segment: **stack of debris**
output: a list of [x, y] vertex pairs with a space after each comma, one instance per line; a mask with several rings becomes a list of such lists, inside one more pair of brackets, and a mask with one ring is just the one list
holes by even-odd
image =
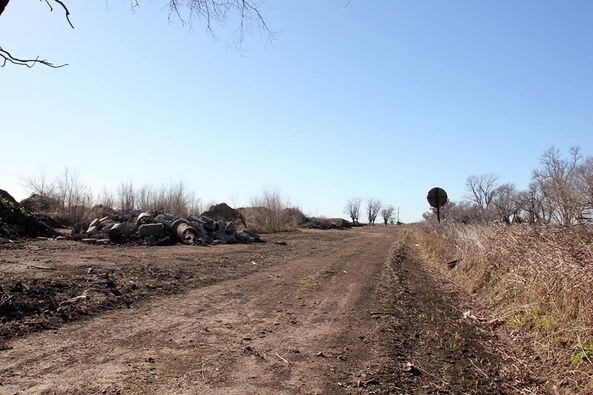
[[6, 191], [0, 189], [0, 242], [7, 239], [14, 239], [20, 237], [48, 237], [53, 236], [55, 232], [52, 227], [45, 223], [39, 218], [35, 216], [28, 210], [22, 206]]
[[247, 226], [244, 218], [240, 211], [231, 207], [225, 203], [222, 203], [211, 206], [209, 210], [201, 214], [201, 218], [206, 218], [212, 220], [223, 220], [228, 222], [232, 222], [235, 226], [238, 231], [243, 230], [247, 228]]
[[[137, 210], [125, 215], [113, 215], [95, 219], [86, 227], [78, 225], [72, 231], [73, 238], [89, 243], [105, 244], [110, 242], [119, 243], [135, 242], [150, 245], [168, 245], [177, 243], [205, 245], [212, 244], [251, 243], [263, 242], [258, 235], [245, 229], [238, 231], [236, 226], [231, 217], [227, 216], [230, 220], [210, 217], [206, 216], [182, 218], [171, 214], [147, 212]], [[222, 205], [212, 206], [209, 211], [212, 216], [213, 209]], [[225, 210], [226, 215], [233, 212]]]
[[323, 218], [311, 217], [307, 218], [305, 222], [300, 225], [304, 228], [327, 230], [332, 229], [340, 229], [338, 230], [348, 229], [352, 228], [353, 224], [345, 219], [339, 218]]

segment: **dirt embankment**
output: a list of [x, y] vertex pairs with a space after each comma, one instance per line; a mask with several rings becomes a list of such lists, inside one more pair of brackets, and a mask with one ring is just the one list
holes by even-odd
[[[540, 386], [516, 373], [499, 351], [499, 340], [478, 324], [463, 318], [464, 303], [461, 297], [447, 290], [440, 279], [424, 269], [407, 239], [396, 228], [369, 227], [348, 231], [311, 231], [282, 235], [270, 241], [286, 241], [287, 245], [278, 244], [217, 246], [213, 248], [173, 247], [144, 248], [87, 246], [85, 250], [66, 251], [42, 245], [34, 265], [55, 265], [55, 271], [30, 268], [31, 253], [16, 251], [0, 268], [6, 276], [52, 281], [64, 277], [81, 282], [89, 266], [104, 274], [103, 269], [128, 267], [136, 271], [151, 262], [152, 273], [128, 272], [141, 279], [157, 281], [162, 271], [179, 269], [181, 276], [202, 271], [197, 277], [213, 276], [211, 281], [186, 282], [176, 294], [154, 293], [127, 308], [101, 311], [101, 315], [8, 341], [0, 356], [0, 393], [207, 393], [474, 393], [511, 393]], [[95, 300], [95, 293], [90, 293], [87, 302]], [[71, 271], [82, 277], [68, 277]]]

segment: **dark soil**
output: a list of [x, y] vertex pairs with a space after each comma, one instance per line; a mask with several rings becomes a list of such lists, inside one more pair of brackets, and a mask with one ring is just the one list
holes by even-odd
[[378, 289], [376, 308], [371, 314], [372, 318], [378, 321], [389, 357], [389, 362], [381, 367], [374, 377], [382, 393], [443, 394], [515, 394], [522, 391], [540, 387], [541, 383], [527, 374], [513, 369], [500, 352], [499, 341], [488, 326], [462, 317], [466, 304], [462, 296], [448, 288], [445, 280], [437, 280], [437, 276], [426, 270], [419, 259], [419, 255], [410, 239], [405, 239], [392, 251], [391, 264], [383, 274], [382, 287]]

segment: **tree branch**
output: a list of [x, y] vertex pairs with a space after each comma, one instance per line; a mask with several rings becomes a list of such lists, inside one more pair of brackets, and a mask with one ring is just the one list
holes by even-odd
[[[240, 35], [239, 42], [243, 41], [245, 30], [250, 26], [248, 22], [253, 21], [267, 36], [271, 38], [273, 34], [259, 9], [258, 0], [168, 0], [171, 15], [175, 15], [184, 25], [186, 22], [181, 11], [184, 9], [189, 11], [189, 23], [195, 14], [205, 19], [207, 30], [212, 34], [214, 31], [212, 24], [217, 23], [222, 24], [229, 16], [232, 12], [237, 12], [240, 19], [239, 23]], [[49, 67], [56, 68], [65, 66], [68, 64], [56, 65], [44, 59], [25, 59], [17, 58], [7, 51], [0, 47], [0, 67], [4, 67], [8, 63], [29, 67], [30, 68], [37, 64], [41, 64]], [[67, 0], [39, 0], [45, 2], [51, 13], [54, 9], [52, 3], [56, 4], [63, 9], [67, 22], [73, 30], [75, 28], [70, 19], [70, 12], [66, 4]], [[1, 16], [10, 0], [0, 0], [0, 14]], [[130, 0], [131, 7], [134, 8], [141, 6], [143, 0]]]
[[[74, 29], [74, 27], [70, 19], [70, 12], [66, 5], [60, 0], [51, 0], [58, 4], [63, 8], [65, 15], [66, 19], [68, 22], [71, 28]], [[53, 9], [50, 5], [50, 10], [53, 11]], [[47, 2], [48, 2], [48, 0], [44, 0]]]
[[10, 63], [21, 66], [25, 66], [31, 68], [37, 64], [45, 65], [45, 66], [53, 68], [60, 68], [68, 65], [66, 64], [56, 65], [44, 59], [39, 59], [39, 57], [32, 59], [23, 59], [15, 57], [11, 53], [4, 49], [0, 45], [0, 62], [2, 62], [1, 67], [5, 67], [7, 63]]
[[[240, 42], [242, 41], [246, 30], [251, 22], [258, 26], [269, 37], [273, 36], [273, 32], [269, 27], [260, 10], [259, 5], [250, 0], [169, 0], [170, 17], [173, 16], [184, 24], [187, 22], [191, 23], [192, 17], [197, 16], [204, 19], [207, 31], [212, 35], [214, 32], [213, 24], [217, 23], [221, 24], [228, 19], [232, 12], [237, 12], [239, 19]], [[190, 16], [185, 18], [182, 12], [185, 8]], [[135, 0], [134, 6], [138, 6], [141, 1]]]
[[0, 0], [0, 14], [1, 16], [4, 11], [9, 2], [9, 0]]
[[[45, 59], [40, 59], [37, 57], [34, 59], [25, 59], [19, 58], [11, 54], [11, 53], [0, 46], [0, 60], [1, 64], [0, 67], [4, 67], [9, 63], [20, 66], [24, 66], [31, 68], [38, 64], [53, 68], [58, 68], [67, 66], [67, 64], [56, 65]], [[59, 5], [64, 11], [66, 19], [71, 28], [75, 29], [70, 19], [70, 12], [67, 6], [64, 4], [62, 0], [39, 0], [45, 2], [49, 8], [51, 13], [53, 12], [53, 8], [50, 2], [51, 1]], [[1, 16], [10, 0], [0, 0], [0, 14]]]

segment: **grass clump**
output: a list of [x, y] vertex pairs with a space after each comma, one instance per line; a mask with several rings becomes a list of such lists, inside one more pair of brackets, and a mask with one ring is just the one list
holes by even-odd
[[593, 339], [591, 339], [580, 345], [580, 349], [571, 359], [571, 363], [576, 366], [577, 366], [585, 362], [589, 363], [593, 363]]

